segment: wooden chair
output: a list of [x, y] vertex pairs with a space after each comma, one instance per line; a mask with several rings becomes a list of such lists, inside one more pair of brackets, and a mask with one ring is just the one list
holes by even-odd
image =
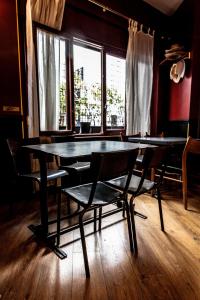
[[[136, 134], [132, 135], [127, 135], [123, 132], [120, 132], [120, 137], [121, 141], [126, 142], [128, 142], [129, 137], [141, 137], [141, 133], [140, 132]], [[141, 162], [143, 158], [143, 151], [140, 149], [137, 156], [135, 170], [138, 170], [139, 172], [141, 171], [140, 166]]]
[[[93, 182], [91, 183], [63, 189], [63, 193], [77, 203], [78, 203], [81, 209], [77, 213], [79, 216], [79, 224], [85, 267], [86, 277], [90, 276], [86, 245], [85, 239], [83, 218], [86, 212], [93, 210], [100, 209], [104, 206], [116, 203], [120, 201], [124, 202], [126, 209], [131, 252], [134, 250], [135, 240], [133, 245], [131, 226], [127, 198], [127, 192], [132, 173], [133, 166], [135, 162], [137, 154], [137, 150], [126, 150], [124, 151], [96, 153], [92, 153], [91, 165], [90, 168], [93, 180]], [[105, 181], [121, 175], [122, 174], [128, 174], [126, 177], [126, 181], [120, 193], [120, 191], [105, 184]], [[60, 213], [61, 199], [58, 204], [58, 217], [57, 229], [58, 245], [60, 242]], [[95, 218], [93, 222], [96, 222]]]
[[188, 137], [187, 142], [184, 149], [182, 157], [182, 184], [183, 200], [184, 208], [187, 209], [188, 201], [188, 156], [191, 154], [200, 155], [200, 140], [194, 139], [192, 137]]
[[[172, 150], [170, 156], [168, 163], [168, 164], [166, 167], [164, 179], [177, 182], [182, 182], [181, 175], [181, 171], [182, 171], [181, 167], [174, 165], [177, 161], [178, 153], [172, 153]], [[155, 176], [157, 176], [156, 171], [156, 170], [152, 168], [151, 173], [151, 180], [153, 181], [155, 180]], [[165, 133], [163, 131], [156, 135], [156, 137], [165, 137]], [[146, 137], [152, 137], [152, 135], [146, 132]], [[179, 152], [180, 154], [180, 149]], [[152, 191], [151, 194], [153, 193]]]
[[[164, 132], [162, 132], [156, 135], [158, 137], [164, 137], [165, 136]], [[152, 135], [147, 132], [146, 132], [145, 136], [148, 137], [152, 137]]]
[[[21, 146], [23, 145], [34, 144], [38, 144], [40, 140], [39, 137], [37, 138], [33, 138], [20, 141], [14, 140], [16, 139], [9, 138], [6, 140], [8, 152], [8, 160], [11, 167], [10, 172], [10, 178], [12, 182], [17, 184], [19, 180], [23, 183], [25, 179], [31, 181], [37, 182], [39, 184], [39, 188], [40, 190], [41, 178], [40, 173], [39, 171], [35, 171], [31, 172], [31, 166], [30, 159], [37, 159], [37, 157], [33, 156], [29, 156], [29, 154], [25, 152], [22, 152]], [[55, 181], [55, 185], [57, 188], [57, 179], [58, 179], [67, 175], [67, 171], [63, 170], [47, 169], [47, 181], [51, 181], [51, 180]]]
[[120, 132], [120, 137], [121, 141], [126, 142], [128, 142], [128, 138], [131, 137], [141, 137], [141, 133], [140, 132], [136, 134], [131, 135], [127, 135], [123, 132]]
[[[135, 227], [134, 214], [134, 199], [138, 196], [153, 190], [156, 191], [156, 198], [158, 202], [159, 212], [160, 218], [161, 230], [164, 231], [164, 226], [162, 208], [161, 202], [160, 187], [161, 186], [165, 170], [167, 160], [169, 153], [169, 147], [156, 147], [154, 148], [146, 148], [141, 165], [143, 170], [140, 176], [133, 174], [128, 188], [128, 193], [131, 194], [130, 205], [130, 214], [132, 223], [133, 233], [133, 237], [135, 241], [135, 249], [137, 252], [137, 243]], [[111, 186], [123, 190], [128, 176], [121, 176], [121, 177], [113, 179], [108, 182]], [[150, 180], [148, 173], [152, 168], [157, 169], [159, 168], [160, 172], [160, 176], [154, 179], [154, 181]]]
[[[182, 153], [182, 165], [179, 167], [178, 165], [177, 167], [169, 165], [166, 166], [166, 170], [164, 178], [165, 179], [177, 182], [182, 184], [182, 191], [184, 208], [187, 209], [188, 203], [188, 172], [192, 178], [194, 171], [190, 168], [188, 168], [190, 164], [189, 157], [191, 154], [198, 155], [200, 156], [200, 140], [194, 139], [192, 137], [188, 137], [186, 144]], [[153, 175], [152, 173], [152, 180], [155, 176], [155, 171]], [[193, 161], [192, 163], [194, 164], [194, 158]]]

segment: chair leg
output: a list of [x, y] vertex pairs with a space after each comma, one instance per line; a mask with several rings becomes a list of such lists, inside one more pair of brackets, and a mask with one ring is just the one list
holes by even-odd
[[124, 204], [124, 206], [126, 210], [127, 217], [128, 231], [129, 235], [130, 249], [131, 252], [134, 252], [133, 242], [133, 238], [131, 226], [130, 215], [129, 207], [127, 199], [125, 199]]
[[187, 210], [187, 201], [188, 203], [187, 198], [187, 179], [183, 177], [182, 185], [182, 189], [183, 199], [184, 209]]
[[59, 190], [59, 194], [57, 198], [58, 198], [57, 205], [57, 246], [61, 245], [60, 244], [60, 226], [61, 210], [61, 190]]
[[79, 217], [79, 224], [80, 230], [81, 240], [83, 253], [84, 259], [85, 269], [86, 277], [88, 278], [90, 277], [90, 273], [89, 268], [88, 259], [86, 245], [84, 232], [83, 221], [83, 214], [80, 214]]
[[187, 180], [188, 182], [187, 177], [187, 156], [185, 150], [182, 157], [182, 189], [183, 199], [184, 209], [188, 210], [187, 209], [188, 196], [187, 193], [188, 195], [188, 191], [187, 184], [188, 186]]
[[[154, 183], [155, 179], [155, 169], [153, 168], [151, 168], [151, 181], [153, 181]], [[153, 189], [151, 192], [151, 196], [153, 197]]]
[[102, 221], [102, 207], [100, 207], [99, 210], [99, 226], [98, 230], [101, 231]]
[[160, 221], [161, 226], [161, 230], [164, 231], [164, 223], [163, 218], [162, 207], [161, 198], [160, 191], [161, 190], [157, 189], [157, 197], [159, 209]]
[[132, 231], [134, 243], [135, 252], [137, 255], [138, 250], [137, 241], [136, 231], [135, 224], [134, 214], [135, 216], [134, 210], [134, 206], [135, 204], [133, 202], [134, 198], [132, 197], [130, 200], [130, 212], [132, 227]]
[[94, 232], [98, 231], [97, 230], [96, 221], [97, 223], [97, 210], [95, 207], [94, 212]]
[[58, 185], [58, 181], [59, 180], [55, 179], [54, 192], [54, 196], [55, 202], [57, 199], [57, 193]]
[[126, 213], [126, 207], [124, 203], [123, 204], [122, 217], [125, 218], [126, 218], [125, 211]]
[[70, 203], [71, 205], [70, 200], [67, 196], [67, 212], [70, 216], [71, 212], [71, 206]]
[[129, 200], [127, 200], [128, 198], [127, 194], [125, 197], [126, 197], [126, 199], [125, 203], [124, 201], [123, 204], [122, 217], [125, 218], [126, 218], [126, 214], [125, 216], [126, 211], [126, 201], [127, 201]]

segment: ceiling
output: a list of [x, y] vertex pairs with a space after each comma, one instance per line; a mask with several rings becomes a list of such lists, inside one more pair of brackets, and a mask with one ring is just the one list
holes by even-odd
[[182, 4], [183, 0], [142, 0], [145, 2], [149, 4], [161, 12], [169, 16], [173, 15], [180, 5]]

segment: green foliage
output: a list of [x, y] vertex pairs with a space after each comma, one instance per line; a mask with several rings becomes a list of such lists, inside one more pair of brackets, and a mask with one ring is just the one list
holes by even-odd
[[111, 105], [118, 105], [118, 104], [123, 102], [123, 100], [119, 94], [118, 93], [117, 89], [113, 88], [107, 88], [107, 103]]
[[60, 113], [65, 113], [66, 111], [66, 87], [64, 83], [62, 83], [60, 87]]
[[[99, 125], [101, 122], [101, 97], [102, 93], [101, 89], [101, 85], [98, 83], [93, 84], [91, 87], [87, 87], [85, 83], [75, 71], [74, 76], [74, 90], [75, 106], [76, 122], [83, 121], [93, 121], [94, 126], [96, 121]], [[107, 113], [110, 120], [113, 109], [117, 110], [119, 115], [123, 114], [124, 105], [122, 97], [118, 93], [117, 89], [113, 88], [107, 88], [107, 94], [106, 92], [107, 100]]]

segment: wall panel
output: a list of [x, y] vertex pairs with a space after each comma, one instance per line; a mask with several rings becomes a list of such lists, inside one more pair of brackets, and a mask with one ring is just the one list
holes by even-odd
[[[0, 0], [0, 39], [1, 43], [0, 52], [0, 84], [0, 127], [1, 125], [0, 131], [2, 136], [6, 136], [11, 135], [16, 136], [16, 132], [17, 130], [20, 136], [22, 134], [21, 109], [21, 100], [20, 81], [19, 70], [18, 47], [18, 37], [16, 0]], [[13, 128], [13, 133], [11, 128], [11, 127]]]
[[[175, 83], [172, 81], [170, 81], [170, 87], [169, 108], [169, 118], [168, 116], [169, 121], [178, 121], [189, 120], [190, 106], [191, 85], [192, 78], [191, 77], [191, 73], [189, 69], [186, 73], [185, 77], [179, 83]], [[190, 64], [186, 62], [188, 68], [190, 68]]]

